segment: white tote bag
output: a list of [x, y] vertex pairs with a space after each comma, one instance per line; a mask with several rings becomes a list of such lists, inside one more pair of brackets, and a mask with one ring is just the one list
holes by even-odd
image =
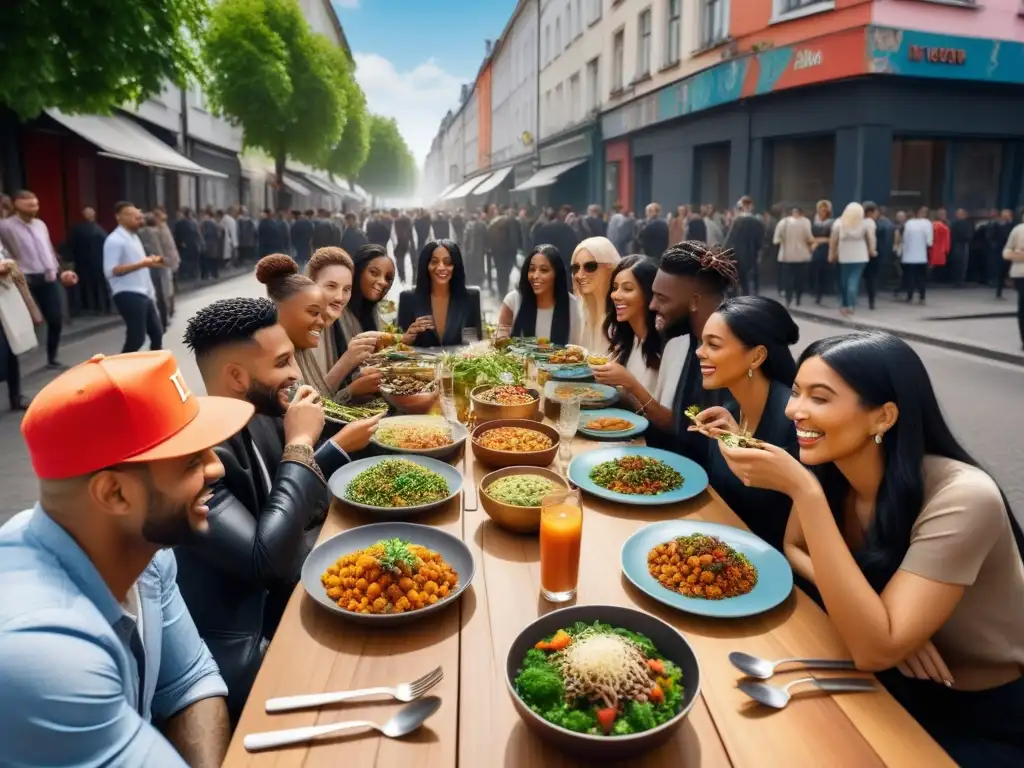
[[0, 279], [0, 321], [9, 346], [15, 355], [20, 355], [34, 348], [38, 345], [33, 322], [27, 306], [18, 288], [11, 278]]

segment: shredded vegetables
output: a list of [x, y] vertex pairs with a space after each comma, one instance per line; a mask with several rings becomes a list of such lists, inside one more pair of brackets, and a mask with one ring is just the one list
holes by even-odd
[[590, 473], [590, 479], [603, 488], [620, 493], [634, 495], [656, 495], [674, 490], [683, 485], [684, 479], [677, 471], [660, 460], [645, 456], [627, 456], [618, 459], [607, 461], [597, 465]]

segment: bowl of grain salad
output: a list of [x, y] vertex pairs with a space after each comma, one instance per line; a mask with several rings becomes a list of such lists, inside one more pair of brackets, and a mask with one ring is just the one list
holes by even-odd
[[521, 386], [501, 384], [502, 385], [481, 385], [474, 388], [470, 393], [474, 414], [478, 424], [493, 420], [524, 419], [534, 418], [538, 413], [540, 402], [540, 391]]
[[551, 491], [569, 488], [566, 480], [556, 472], [547, 468], [531, 466], [513, 466], [499, 469], [488, 474], [480, 482], [478, 495], [484, 509], [496, 525], [516, 533], [535, 533], [539, 530], [542, 499]]
[[472, 433], [471, 444], [474, 457], [485, 465], [495, 468], [522, 466], [547, 467], [554, 460], [559, 444], [559, 433], [549, 425], [528, 419], [499, 419], [479, 424]]
[[386, 452], [422, 456], [445, 460], [455, 455], [463, 446], [468, 435], [468, 431], [466, 427], [456, 422], [451, 422], [439, 416], [420, 416], [406, 415], [384, 418], [379, 422], [378, 428], [371, 441], [375, 446]]

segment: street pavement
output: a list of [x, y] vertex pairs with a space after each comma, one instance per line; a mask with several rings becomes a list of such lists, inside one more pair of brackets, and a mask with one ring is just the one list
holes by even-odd
[[[1020, 406], [1020, 366], [940, 346], [938, 341], [923, 343], [911, 341], [929, 369], [946, 417], [969, 451], [993, 474], [1008, 496], [1018, 518], [1024, 520], [1024, 432], [1024, 410]], [[34, 503], [37, 493], [36, 482], [19, 430], [21, 416], [4, 410], [0, 412], [0, 522]], [[178, 357], [184, 377], [195, 393], [204, 389], [192, 356], [180, 341], [187, 320], [196, 310], [221, 297], [263, 295], [263, 288], [250, 276], [241, 276], [178, 298], [178, 313], [165, 338], [165, 345]], [[113, 354], [119, 352], [123, 342], [123, 325], [70, 341], [62, 347], [61, 358], [67, 364], [81, 363], [96, 353]], [[927, 324], [951, 335], [967, 321], [927, 321], [923, 313], [942, 309], [938, 296], [928, 308], [899, 306], [884, 298], [879, 304], [878, 317], [887, 316], [906, 327]], [[795, 353], [814, 340], [844, 332], [836, 325], [800, 316], [801, 338]], [[32, 396], [53, 377], [50, 372], [40, 371], [29, 375], [24, 382], [26, 393]], [[1012, 317], [996, 319], [1004, 333], [1016, 334], [1015, 321]], [[1015, 295], [1009, 291], [1007, 300], [995, 306], [1005, 312], [1015, 308]], [[75, 441], [76, 425], [67, 424], [67, 442]], [[491, 295], [484, 305], [496, 310], [498, 299]], [[866, 306], [857, 316], [857, 321], [868, 318]], [[932, 330], [934, 340], [939, 338], [939, 330]]]

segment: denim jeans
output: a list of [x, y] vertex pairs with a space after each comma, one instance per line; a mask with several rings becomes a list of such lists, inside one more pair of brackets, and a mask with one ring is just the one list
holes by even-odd
[[867, 262], [858, 263], [839, 263], [839, 282], [841, 307], [849, 309], [855, 309], [861, 281]]

